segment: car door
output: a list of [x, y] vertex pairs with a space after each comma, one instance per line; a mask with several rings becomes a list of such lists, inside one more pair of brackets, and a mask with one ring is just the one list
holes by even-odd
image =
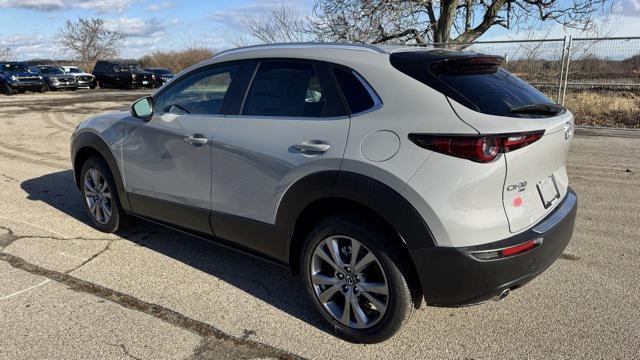
[[274, 229], [275, 219], [280, 200], [290, 185], [312, 173], [339, 169], [345, 148], [349, 126], [349, 118], [344, 104], [325, 63], [297, 60], [263, 60], [258, 64], [242, 104], [238, 106], [237, 115], [229, 115], [224, 118], [213, 137], [213, 179], [212, 202], [214, 211], [212, 222], [216, 235], [277, 258], [283, 257], [286, 251], [281, 244], [274, 244], [274, 233], [281, 229]]
[[241, 73], [242, 64], [234, 63], [214, 66], [183, 76], [154, 98], [154, 116], [148, 121], [132, 119], [123, 144], [123, 164], [125, 183], [132, 209], [135, 213], [204, 233], [211, 233], [209, 218], [211, 207], [211, 187], [212, 153], [210, 141], [223, 118], [226, 106], [225, 101], [233, 90], [234, 79]]

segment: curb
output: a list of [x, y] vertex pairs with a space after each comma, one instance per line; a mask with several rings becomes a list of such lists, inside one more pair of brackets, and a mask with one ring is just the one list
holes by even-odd
[[604, 136], [611, 137], [634, 138], [640, 138], [640, 129], [624, 128], [614, 128], [591, 126], [575, 126], [575, 134], [583, 136]]

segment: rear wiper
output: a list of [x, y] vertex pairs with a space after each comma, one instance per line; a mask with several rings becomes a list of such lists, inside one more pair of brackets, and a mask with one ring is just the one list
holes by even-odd
[[564, 109], [563, 105], [548, 103], [541, 103], [539, 104], [529, 104], [510, 108], [510, 113], [528, 113], [549, 114], [557, 114], [563, 111]]

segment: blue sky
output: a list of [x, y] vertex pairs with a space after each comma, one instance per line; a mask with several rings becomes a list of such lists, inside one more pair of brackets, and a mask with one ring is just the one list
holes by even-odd
[[[103, 0], [0, 0], [0, 48], [10, 47], [19, 60], [38, 57], [67, 58], [67, 54], [52, 41], [52, 37], [63, 25], [65, 20], [91, 16], [104, 18], [109, 27], [116, 29], [129, 35], [121, 56], [135, 58], [154, 50], [182, 49], [191, 46], [201, 46], [217, 49], [232, 47], [228, 40], [241, 31], [240, 16], [246, 13], [260, 13], [268, 8], [270, 0]], [[608, 11], [597, 16], [597, 24], [607, 29], [609, 35], [622, 36], [640, 36], [640, 0], [614, 0], [612, 13]], [[524, 33], [512, 33], [499, 28], [495, 28], [480, 39], [505, 39], [523, 37]], [[567, 32], [560, 26], [551, 24], [545, 28], [527, 36], [562, 36]], [[310, 11], [314, 0], [287, 0], [296, 2], [301, 12]]]

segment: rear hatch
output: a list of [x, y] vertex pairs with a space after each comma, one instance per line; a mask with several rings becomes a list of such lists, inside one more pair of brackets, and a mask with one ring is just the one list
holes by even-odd
[[[573, 117], [571, 113], [550, 100], [543, 94], [525, 82], [499, 67], [503, 58], [464, 52], [454, 52], [443, 50], [433, 50], [391, 54], [391, 62], [396, 68], [446, 95], [452, 107], [461, 120], [476, 130], [480, 136], [500, 138], [503, 149], [502, 154], [494, 160], [505, 163], [505, 179], [502, 191], [502, 202], [511, 232], [519, 232], [533, 225], [554, 209], [567, 193], [568, 181], [566, 170], [566, 159], [573, 133]], [[508, 146], [517, 142], [518, 146]]]

